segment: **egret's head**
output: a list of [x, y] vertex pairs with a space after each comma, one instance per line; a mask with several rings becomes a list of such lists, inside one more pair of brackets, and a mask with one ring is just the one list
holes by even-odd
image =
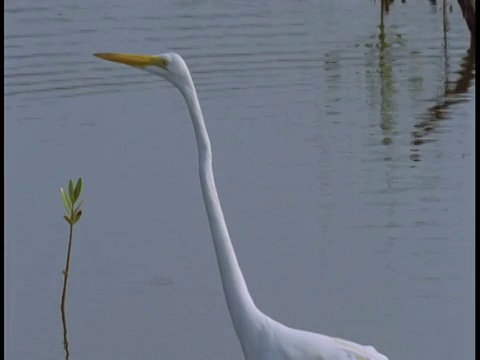
[[119, 54], [121, 53], [96, 53], [95, 56], [105, 60], [125, 64], [157, 75], [167, 80], [179, 88], [182, 89], [191, 82], [191, 77], [186, 64], [180, 55], [173, 53], [168, 53], [157, 55]]

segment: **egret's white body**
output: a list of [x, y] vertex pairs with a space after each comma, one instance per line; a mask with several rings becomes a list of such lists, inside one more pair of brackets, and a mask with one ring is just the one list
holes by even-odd
[[187, 104], [193, 124], [198, 147], [200, 183], [216, 254], [225, 296], [234, 328], [241, 345], [246, 360], [388, 360], [386, 356], [379, 353], [371, 346], [360, 345], [346, 340], [290, 328], [268, 317], [256, 307], [250, 295], [235, 254], [221, 208], [215, 184], [212, 165], [212, 154], [210, 142], [193, 81], [187, 66], [183, 59], [178, 54], [170, 53], [158, 55], [141, 55], [102, 53], [94, 55], [103, 59], [136, 67], [166, 79], [179, 89]]

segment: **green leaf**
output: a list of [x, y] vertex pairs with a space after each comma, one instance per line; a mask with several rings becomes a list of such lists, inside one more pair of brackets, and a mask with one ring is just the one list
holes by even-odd
[[82, 213], [81, 209], [79, 212], [78, 210], [78, 212], [74, 214], [73, 220], [73, 224], [77, 223], [80, 220]]
[[70, 217], [64, 216], [64, 219], [71, 225], [73, 225], [72, 220], [73, 219], [68, 218]]
[[73, 181], [71, 179], [69, 180], [68, 189], [69, 197], [71, 201], [72, 202], [74, 203], [75, 202], [74, 195], [73, 185]]
[[79, 198], [81, 193], [82, 187], [82, 178], [79, 178], [76, 184], [74, 191], [74, 201], [77, 201]]
[[62, 199], [64, 206], [67, 211], [68, 214], [70, 214], [72, 210], [72, 204], [70, 200], [66, 194], [64, 188], [60, 188], [60, 192], [61, 192]]
[[75, 207], [74, 212], [75, 213], [77, 213], [80, 209], [80, 208], [82, 205], [84, 201], [84, 199], [82, 199], [79, 204]]

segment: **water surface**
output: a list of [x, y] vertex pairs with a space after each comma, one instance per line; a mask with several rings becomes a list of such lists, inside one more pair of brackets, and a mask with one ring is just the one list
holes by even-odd
[[68, 233], [58, 190], [69, 178], [83, 176], [85, 183], [84, 217], [76, 228], [67, 307], [70, 359], [243, 359], [225, 304], [198, 182], [196, 147], [184, 100], [169, 84], [133, 69], [95, 59], [91, 54], [102, 51], [150, 53], [177, 51], [188, 61], [198, 91], [214, 148], [216, 180], [234, 245], [253, 297], [262, 311], [290, 326], [341, 337], [374, 346], [391, 359], [471, 359], [474, 354], [474, 141], [475, 87], [473, 61], [468, 52], [468, 31], [455, 1], [448, 16], [449, 31], [445, 33], [441, 7], [424, 2], [395, 3], [384, 20], [384, 42], [380, 36], [380, 4], [367, 1], [267, 1], [260, 4], [229, 1], [106, 1], [62, 2], [25, 0], [5, 3], [5, 161], [6, 357], [12, 359], [65, 359], [59, 306]]

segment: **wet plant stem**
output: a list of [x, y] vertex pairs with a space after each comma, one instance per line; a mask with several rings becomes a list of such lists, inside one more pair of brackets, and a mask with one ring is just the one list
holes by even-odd
[[69, 350], [67, 334], [66, 317], [65, 307], [66, 299], [66, 292], [67, 288], [69, 271], [70, 267], [70, 263], [73, 234], [73, 226], [71, 223], [69, 226], [69, 239], [68, 246], [66, 263], [65, 270], [63, 270], [64, 280], [63, 284], [63, 288], [61, 302], [61, 312], [62, 316], [63, 334], [64, 342], [65, 356], [66, 360], [70, 359], [69, 358]]
[[69, 241], [68, 246], [66, 264], [64, 272], [63, 270], [64, 279], [62, 296], [61, 303], [62, 312], [66, 311], [65, 310], [66, 294], [68, 279], [70, 264], [70, 257], [72, 244], [73, 234], [73, 226], [71, 223], [69, 226]]

